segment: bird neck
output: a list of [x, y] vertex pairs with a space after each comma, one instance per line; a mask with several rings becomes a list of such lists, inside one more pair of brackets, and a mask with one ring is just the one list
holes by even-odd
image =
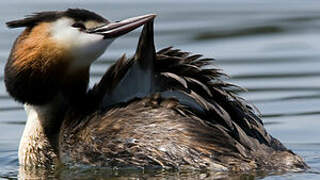
[[25, 109], [28, 117], [26, 125], [20, 142], [19, 151], [19, 161], [21, 165], [32, 166], [40, 166], [47, 167], [57, 163], [58, 159], [58, 142], [61, 123], [62, 123], [66, 105], [63, 101], [62, 96], [56, 96], [53, 101], [47, 104], [43, 105], [31, 105], [25, 104]]

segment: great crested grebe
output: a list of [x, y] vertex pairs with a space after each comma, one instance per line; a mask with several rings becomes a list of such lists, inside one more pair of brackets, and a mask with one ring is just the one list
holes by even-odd
[[[82, 9], [69, 9], [65, 11], [40, 12], [26, 18], [6, 23], [11, 28], [26, 27], [14, 44], [5, 69], [5, 82], [7, 90], [14, 99], [25, 104], [28, 120], [19, 146], [19, 161], [21, 165], [50, 167], [56, 164], [81, 164], [99, 166], [122, 167], [205, 168], [217, 170], [230, 170], [243, 171], [261, 168], [266, 169], [303, 169], [308, 167], [300, 157], [285, 147], [276, 139], [267, 133], [260, 118], [249, 104], [231, 91], [232, 85], [223, 81], [225, 74], [210, 65], [213, 59], [202, 58], [198, 55], [194, 55], [169, 47], [155, 52], [153, 36], [153, 14], [132, 18], [122, 21], [112, 23], [95, 13]], [[134, 58], [128, 59], [124, 56], [113, 64], [98, 83], [91, 89], [87, 90], [90, 66], [105, 50], [115, 38], [136, 28], [145, 23]]]

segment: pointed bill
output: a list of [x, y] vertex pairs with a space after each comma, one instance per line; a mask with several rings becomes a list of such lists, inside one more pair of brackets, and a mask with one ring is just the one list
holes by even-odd
[[123, 20], [122, 21], [109, 23], [99, 27], [92, 29], [87, 30], [87, 33], [91, 33], [100, 34], [104, 36], [104, 39], [109, 38], [113, 38], [118, 37], [127, 33], [133, 30], [150, 21], [154, 19], [157, 16], [154, 14], [147, 14], [149, 15], [145, 15], [131, 18]]

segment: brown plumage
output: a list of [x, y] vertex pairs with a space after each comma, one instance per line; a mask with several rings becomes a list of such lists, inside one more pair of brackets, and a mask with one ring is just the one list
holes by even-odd
[[[21, 34], [15, 43], [5, 69], [5, 81], [8, 92], [17, 100], [26, 104], [28, 119], [22, 142], [19, 148], [19, 163], [29, 166], [51, 166], [61, 162], [65, 164], [83, 164], [97, 166], [120, 167], [139, 167], [184, 168], [207, 168], [219, 171], [225, 170], [242, 171], [261, 169], [299, 170], [308, 168], [302, 159], [284, 146], [276, 139], [267, 133], [255, 108], [233, 92], [240, 88], [223, 80], [228, 76], [212, 65], [213, 60], [168, 47], [156, 53], [153, 38], [153, 15], [142, 16], [130, 21], [123, 21], [113, 24], [100, 16], [87, 10], [72, 9], [62, 12], [45, 12], [20, 20], [9, 22], [9, 27], [18, 27], [27, 26], [26, 30]], [[86, 89], [88, 84], [90, 63], [80, 66], [69, 66], [78, 60], [68, 56], [68, 52], [59, 42], [65, 41], [51, 41], [47, 26], [56, 27], [55, 21], [61, 22], [56, 30], [63, 28], [86, 40], [94, 38], [97, 45], [94, 49], [86, 43], [85, 46], [98, 52], [87, 51], [89, 55], [101, 52], [101, 49], [106, 48], [109, 36], [119, 36], [147, 22], [143, 29], [134, 58], [128, 59], [124, 56], [109, 68], [98, 84], [88, 91]], [[89, 30], [84, 29], [86, 24], [102, 24]], [[74, 45], [78, 45], [72, 41], [69, 41]]]
[[[92, 98], [97, 100], [100, 110], [95, 110], [84, 118], [77, 113], [69, 114], [62, 127], [60, 147], [60, 157], [70, 163], [82, 163], [91, 165], [125, 167], [130, 166], [146, 167], [153, 166], [180, 168], [208, 168], [218, 170], [229, 170], [244, 171], [254, 169], [280, 169], [285, 170], [303, 168], [307, 167], [301, 158], [285, 148], [280, 142], [268, 134], [264, 128], [262, 122], [252, 106], [231, 91], [235, 86], [223, 81], [225, 75], [221, 70], [211, 67], [212, 59], [203, 58], [199, 55], [192, 55], [170, 47], [158, 51], [155, 55], [154, 65], [148, 65], [153, 68], [153, 76], [156, 86], [153, 93], [146, 97], [132, 99], [128, 101], [119, 102], [106, 106], [100, 101], [105, 94], [112, 94], [112, 92], [134, 64], [141, 62], [141, 58], [153, 58], [152, 24], [147, 24], [144, 29], [135, 58], [127, 60], [124, 56], [111, 66], [102, 79], [89, 93]], [[183, 103], [184, 97], [175, 97], [173, 92], [180, 92], [191, 100], [195, 105], [188, 106], [188, 103]]]

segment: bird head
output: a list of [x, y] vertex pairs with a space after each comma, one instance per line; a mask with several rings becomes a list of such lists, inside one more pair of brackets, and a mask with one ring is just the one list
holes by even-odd
[[25, 29], [16, 40], [11, 51], [5, 70], [5, 81], [8, 92], [12, 96], [17, 100], [24, 103], [38, 104], [42, 104], [46, 102], [63, 88], [71, 94], [75, 92], [85, 92], [87, 88], [89, 76], [89, 68], [92, 62], [96, 60], [107, 48], [112, 43], [114, 39], [139, 27], [147, 22], [151, 21], [155, 18], [154, 14], [146, 15], [127, 19], [122, 21], [112, 22], [93, 12], [82, 9], [69, 9], [65, 11], [52, 11], [36, 13], [23, 19], [7, 22], [8, 28], [14, 28], [25, 27]]

